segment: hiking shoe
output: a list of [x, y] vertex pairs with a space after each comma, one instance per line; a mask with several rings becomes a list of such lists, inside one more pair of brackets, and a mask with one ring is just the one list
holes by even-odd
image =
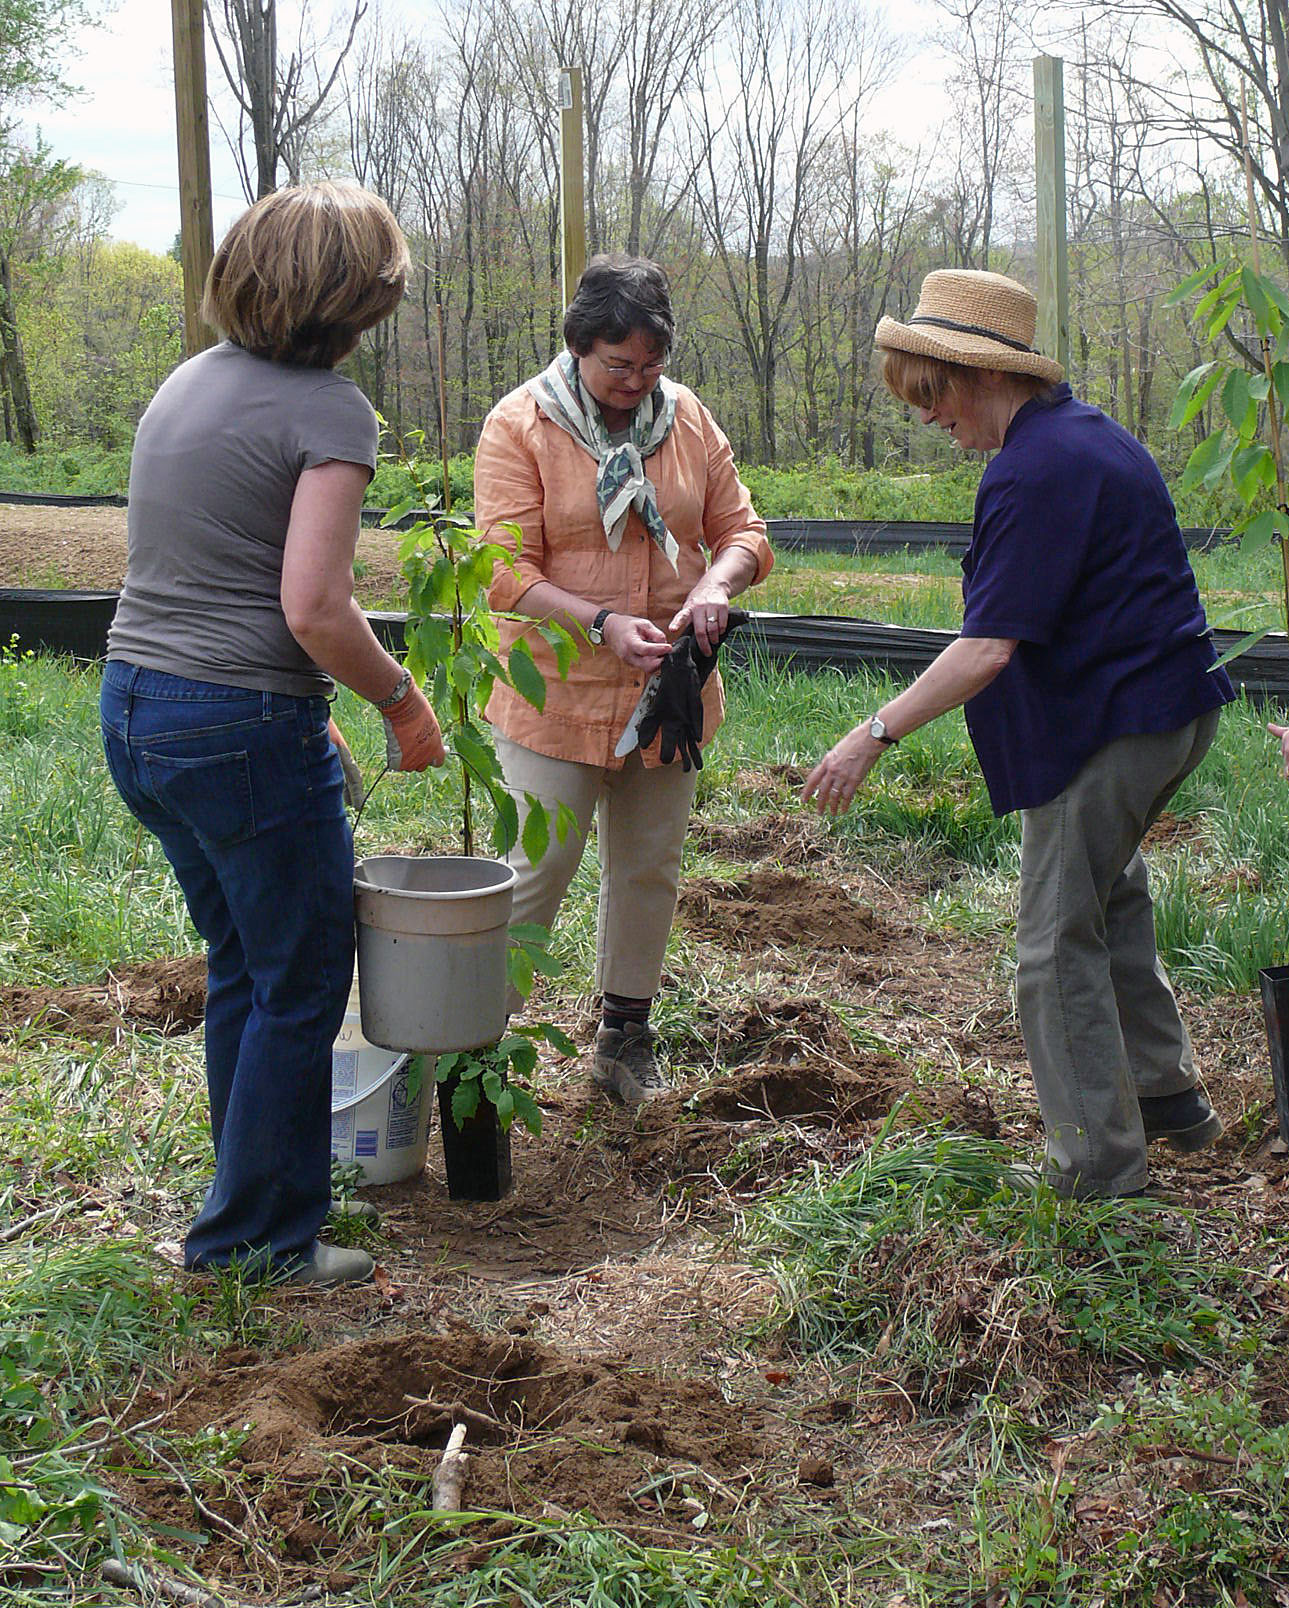
[[373, 1258], [364, 1251], [352, 1248], [343, 1248], [317, 1243], [311, 1255], [300, 1260], [281, 1282], [290, 1285], [326, 1286], [340, 1283], [363, 1282], [373, 1275], [375, 1264]]
[[379, 1221], [379, 1212], [375, 1205], [352, 1196], [331, 1198], [329, 1209], [329, 1215], [372, 1222]]
[[1213, 1144], [1223, 1132], [1223, 1123], [1198, 1087], [1193, 1087], [1171, 1095], [1152, 1098], [1138, 1098], [1147, 1142], [1164, 1140], [1183, 1152], [1194, 1152]]
[[596, 1035], [592, 1079], [594, 1086], [617, 1102], [633, 1106], [642, 1104], [666, 1092], [667, 1085], [658, 1066], [655, 1051], [658, 1035], [645, 1023], [630, 1023], [622, 1030], [601, 1026]]

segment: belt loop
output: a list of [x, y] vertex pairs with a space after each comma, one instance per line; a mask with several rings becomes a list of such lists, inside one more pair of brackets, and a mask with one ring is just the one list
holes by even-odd
[[262, 691], [262, 719], [265, 723], [271, 721], [272, 715], [272, 705], [273, 695], [269, 690]]

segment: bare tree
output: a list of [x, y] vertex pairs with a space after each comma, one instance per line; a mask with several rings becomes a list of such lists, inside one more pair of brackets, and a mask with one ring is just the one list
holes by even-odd
[[947, 254], [955, 266], [988, 268], [1000, 198], [1001, 181], [1010, 168], [1023, 122], [1020, 113], [1024, 105], [1019, 56], [1020, 34], [1016, 0], [935, 0], [946, 21], [937, 38], [951, 66], [946, 85], [955, 106], [954, 162], [936, 208]]
[[810, 193], [817, 163], [847, 119], [848, 110], [874, 92], [891, 58], [887, 37], [871, 15], [843, 2], [834, 9], [806, 0], [737, 0], [725, 35], [732, 59], [706, 75], [697, 98], [695, 138], [705, 168], [698, 199], [712, 245], [720, 262], [756, 393], [760, 453], [766, 462], [777, 455], [777, 388], [785, 319], [797, 274]]
[[[327, 47], [337, 27], [334, 22], [316, 31], [309, 0], [301, 0], [296, 19], [295, 42], [284, 58], [280, 49], [277, 0], [205, 0], [205, 11], [214, 49], [238, 110], [235, 133], [223, 131], [238, 167], [248, 200], [264, 196], [276, 188], [279, 165], [285, 165], [291, 183], [299, 182], [302, 149], [307, 132], [328, 101], [369, 0], [348, 0], [338, 30], [344, 42]], [[248, 157], [244, 140], [249, 130], [251, 151]]]

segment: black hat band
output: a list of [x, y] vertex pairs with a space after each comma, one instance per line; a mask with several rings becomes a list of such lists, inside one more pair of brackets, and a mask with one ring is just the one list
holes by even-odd
[[910, 325], [932, 325], [962, 333], [971, 334], [1003, 344], [1014, 350], [1032, 355], [1038, 355], [1031, 346], [981, 326], [967, 324], [929, 315], [915, 315], [908, 320]]

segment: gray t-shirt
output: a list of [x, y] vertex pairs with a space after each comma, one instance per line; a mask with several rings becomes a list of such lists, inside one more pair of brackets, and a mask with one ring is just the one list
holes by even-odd
[[330, 694], [334, 684], [290, 635], [279, 598], [283, 555], [292, 501], [301, 471], [332, 459], [375, 467], [379, 431], [373, 408], [355, 384], [329, 370], [286, 366], [225, 342], [185, 362], [162, 384], [140, 422], [133, 451], [129, 491], [127, 575], [108, 641], [108, 657], [195, 680], [301, 695]]

